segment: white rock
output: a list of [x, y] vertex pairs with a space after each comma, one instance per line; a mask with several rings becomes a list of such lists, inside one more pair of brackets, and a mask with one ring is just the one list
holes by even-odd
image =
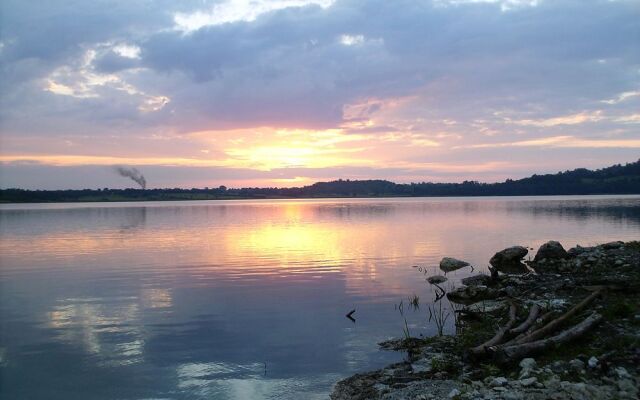
[[595, 368], [598, 366], [599, 360], [594, 356], [592, 356], [588, 361], [588, 366], [591, 368]]
[[460, 390], [454, 388], [448, 395], [448, 398], [453, 398], [460, 395], [461, 394]]

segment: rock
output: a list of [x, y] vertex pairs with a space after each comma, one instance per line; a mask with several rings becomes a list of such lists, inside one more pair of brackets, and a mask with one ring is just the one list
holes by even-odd
[[576, 257], [581, 254], [585, 252], [587, 249], [579, 245], [576, 245], [578, 246], [572, 248], [567, 251], [568, 256], [572, 258]]
[[592, 356], [588, 361], [588, 366], [591, 368], [595, 368], [598, 366], [599, 360], [594, 356]]
[[491, 282], [491, 277], [487, 275], [481, 274], [461, 279], [462, 284], [463, 284], [467, 286], [482, 285], [487, 285]]
[[490, 260], [490, 264], [499, 271], [509, 273], [524, 273], [528, 271], [526, 266], [521, 262], [522, 258], [529, 252], [524, 246], [512, 246], [514, 247], [507, 248], [496, 253]]
[[519, 380], [519, 384], [524, 387], [528, 387], [536, 384], [537, 382], [537, 378], [535, 377], [529, 377], [531, 378], [527, 378]]
[[455, 290], [447, 293], [447, 297], [450, 301], [463, 304], [471, 304], [483, 300], [495, 299], [499, 295], [498, 291], [479, 284], [478, 286], [464, 286], [456, 288]]
[[540, 247], [534, 258], [534, 261], [537, 262], [543, 259], [550, 260], [564, 259], [568, 257], [568, 253], [566, 251], [560, 243], [556, 241], [549, 241], [540, 246]]
[[483, 301], [480, 301], [466, 307], [466, 310], [470, 312], [481, 313], [491, 313], [495, 311], [505, 309], [507, 306], [507, 302], [502, 300], [487, 300]]
[[412, 370], [414, 373], [418, 373], [431, 372], [432, 368], [432, 365], [431, 360], [423, 359], [413, 364], [412, 365]]
[[470, 264], [464, 261], [453, 258], [448, 257], [444, 257], [440, 262], [440, 269], [445, 272], [449, 272], [469, 266]]
[[624, 392], [635, 395], [637, 395], [638, 390], [631, 379], [621, 379], [617, 384], [619, 389]]
[[519, 366], [523, 369], [527, 369], [531, 370], [535, 368], [537, 364], [536, 363], [535, 359], [531, 358], [525, 358], [520, 361]]
[[624, 242], [620, 241], [615, 241], [613, 242], [609, 242], [602, 245], [602, 248], [606, 250], [618, 249], [619, 248], [623, 246], [624, 246]]
[[441, 275], [435, 275], [427, 278], [427, 282], [428, 282], [431, 284], [438, 284], [443, 283], [447, 281], [447, 278]]
[[580, 372], [584, 371], [585, 366], [584, 362], [578, 359], [574, 359], [570, 361], [569, 364], [570, 369], [576, 372]]
[[536, 367], [536, 363], [535, 359], [531, 358], [525, 358], [520, 361], [519, 365], [521, 369], [520, 375], [520, 379], [526, 378], [530, 376], [533, 371]]
[[632, 377], [624, 367], [619, 367], [615, 369], [615, 371], [618, 377], [622, 379], [628, 379]]
[[448, 395], [448, 398], [454, 398], [460, 395], [461, 394], [460, 390], [456, 389], [454, 389], [450, 391]]
[[504, 377], [497, 377], [493, 379], [490, 384], [491, 387], [500, 387], [504, 386], [508, 383], [508, 379]]

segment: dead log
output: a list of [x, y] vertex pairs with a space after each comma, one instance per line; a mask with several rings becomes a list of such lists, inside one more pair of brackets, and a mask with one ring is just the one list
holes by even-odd
[[472, 354], [477, 355], [485, 354], [487, 352], [487, 348], [497, 345], [501, 343], [505, 335], [511, 328], [516, 322], [516, 315], [517, 309], [515, 303], [511, 302], [509, 313], [509, 319], [507, 323], [502, 327], [498, 329], [497, 333], [490, 340], [475, 347], [469, 350]]
[[540, 312], [540, 307], [535, 303], [531, 308], [528, 316], [525, 321], [518, 326], [512, 329], [510, 329], [508, 333], [513, 335], [522, 333], [526, 331], [530, 326], [534, 324]]
[[595, 312], [584, 320], [571, 328], [563, 331], [558, 335], [544, 339], [526, 343], [508, 346], [496, 346], [491, 348], [490, 351], [494, 352], [496, 360], [502, 363], [512, 362], [534, 353], [543, 351], [549, 348], [554, 347], [580, 336], [588, 331], [602, 320], [602, 315]]
[[551, 333], [558, 329], [561, 325], [588, 305], [597, 297], [602, 293], [602, 290], [597, 290], [572, 308], [564, 314], [548, 323], [542, 327], [530, 333], [525, 335], [519, 339], [514, 341], [513, 344], [521, 344], [535, 341], [549, 335]]

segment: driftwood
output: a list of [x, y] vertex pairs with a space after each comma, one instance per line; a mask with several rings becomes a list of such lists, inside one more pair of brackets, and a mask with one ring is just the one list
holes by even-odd
[[534, 324], [541, 310], [539, 306], [536, 304], [531, 307], [531, 308], [528, 316], [525, 321], [521, 323], [521, 324], [514, 328], [509, 330], [508, 334], [519, 334], [525, 332], [531, 326]]
[[520, 359], [535, 352], [539, 352], [566, 342], [582, 335], [588, 331], [602, 320], [602, 315], [597, 313], [593, 313], [583, 321], [555, 336], [526, 343], [507, 346], [497, 346], [490, 349], [495, 355], [496, 359], [500, 362], [509, 362]]
[[542, 326], [545, 324], [557, 314], [553, 311], [548, 311], [539, 317], [534, 320], [533, 324], [528, 327], [525, 331], [516, 336], [512, 339], [504, 343], [505, 346], [510, 345], [515, 343], [524, 337], [528, 334], [535, 330], [535, 326]]
[[503, 327], [499, 328], [495, 336], [486, 342], [479, 345], [475, 347], [470, 350], [472, 354], [477, 355], [485, 354], [487, 351], [487, 349], [500, 343], [501, 343], [505, 335], [511, 328], [516, 322], [516, 313], [517, 309], [515, 304], [511, 302], [509, 313], [509, 319], [507, 323]]
[[564, 314], [548, 323], [542, 327], [530, 333], [523, 336], [519, 339], [513, 341], [513, 345], [522, 344], [535, 341], [549, 335], [551, 333], [558, 329], [561, 325], [588, 305], [603, 292], [601, 290], [597, 290], [572, 308]]

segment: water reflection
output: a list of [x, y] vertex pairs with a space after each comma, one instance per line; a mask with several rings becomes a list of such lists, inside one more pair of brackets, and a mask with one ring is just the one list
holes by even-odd
[[[568, 245], [637, 239], [640, 232], [640, 198], [629, 196], [616, 198], [520, 199], [403, 199], [109, 204], [1, 206], [0, 211], [0, 349], [3, 398], [214, 398], [219, 399], [324, 397], [337, 378], [397, 360], [398, 355], [378, 351], [376, 343], [392, 336], [401, 336], [404, 325], [414, 334], [433, 335], [439, 330], [454, 332], [454, 306], [442, 299], [434, 304], [452, 315], [442, 325], [428, 319], [438, 293], [425, 279], [440, 272], [437, 265], [440, 258], [447, 255], [471, 262], [477, 271], [483, 271], [494, 251], [515, 244], [535, 247], [551, 238]], [[445, 274], [450, 279], [441, 285], [446, 291], [472, 272], [466, 268]], [[408, 304], [413, 293], [419, 297], [419, 306], [398, 311], [398, 303]], [[344, 315], [355, 308], [355, 324]]]

